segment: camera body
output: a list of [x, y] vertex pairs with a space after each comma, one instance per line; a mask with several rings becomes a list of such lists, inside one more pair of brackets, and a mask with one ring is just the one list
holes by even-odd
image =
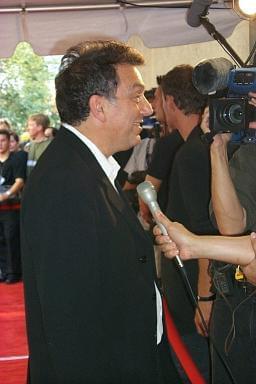
[[248, 92], [256, 92], [256, 68], [240, 68], [238, 69], [233, 69], [229, 72], [226, 97], [220, 98], [210, 98], [209, 105], [209, 126], [210, 130], [217, 133], [221, 132], [242, 133], [248, 129], [250, 120], [251, 122], [254, 118], [254, 109], [248, 102]]
[[229, 92], [234, 94], [246, 96], [250, 92], [255, 92], [256, 90], [256, 68], [254, 67], [248, 67], [246, 68], [240, 68], [231, 70], [229, 74], [228, 85]]
[[225, 58], [213, 58], [215, 59], [203, 60], [194, 67], [192, 78], [195, 88], [202, 94], [209, 95], [209, 128], [213, 134], [224, 132], [230, 132], [236, 134], [240, 132], [242, 136], [249, 126], [249, 122], [256, 120], [255, 112], [256, 108], [252, 107], [248, 102], [248, 92], [256, 92], [256, 67], [236, 68], [231, 62]]

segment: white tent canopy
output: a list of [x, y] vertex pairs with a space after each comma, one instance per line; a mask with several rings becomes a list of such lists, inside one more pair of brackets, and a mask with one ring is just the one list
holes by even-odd
[[[193, 28], [187, 25], [186, 20], [187, 7], [191, 4], [191, 0], [154, 1], [142, 1], [136, 0], [132, 2], [149, 6], [145, 7], [136, 7], [120, 5], [116, 0], [78, 1], [77, 3], [66, 0], [15, 0], [0, 0], [0, 57], [7, 57], [12, 55], [17, 44], [21, 41], [26, 41], [30, 43], [37, 54], [44, 55], [62, 54], [70, 46], [83, 40], [99, 38], [112, 38], [127, 41], [132, 35], [138, 35], [147, 47], [167, 47], [207, 41], [212, 40], [203, 27]], [[209, 20], [224, 37], [229, 37], [240, 20], [233, 11], [220, 6], [213, 5], [210, 9]], [[166, 7], [164, 8], [152, 7], [152, 3]]]

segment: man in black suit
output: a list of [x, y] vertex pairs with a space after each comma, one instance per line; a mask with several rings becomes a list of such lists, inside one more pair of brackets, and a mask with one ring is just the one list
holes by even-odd
[[144, 85], [138, 68], [144, 61], [140, 53], [124, 44], [112, 41], [86, 42], [71, 48], [63, 58], [60, 71], [56, 78], [56, 101], [62, 124], [57, 136], [42, 155], [29, 180], [24, 196], [22, 210], [22, 248], [24, 275], [26, 311], [29, 347], [29, 383], [36, 384], [161, 384], [179, 382], [169, 356], [162, 324], [161, 307], [161, 298], [155, 283], [155, 270], [153, 248], [150, 240], [123, 196], [120, 188], [114, 182], [119, 167], [112, 156], [115, 152], [125, 150], [139, 143], [142, 117], [152, 113], [151, 106], [144, 97]]

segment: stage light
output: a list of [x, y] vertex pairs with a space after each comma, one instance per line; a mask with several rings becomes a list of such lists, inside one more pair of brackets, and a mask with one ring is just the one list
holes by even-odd
[[233, 7], [237, 14], [241, 17], [248, 20], [252, 20], [256, 18], [256, 1], [254, 0], [233, 0]]

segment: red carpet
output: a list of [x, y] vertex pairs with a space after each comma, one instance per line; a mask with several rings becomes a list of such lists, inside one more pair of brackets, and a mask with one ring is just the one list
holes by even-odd
[[24, 305], [23, 294], [23, 287], [22, 283], [10, 285], [1, 283], [0, 286], [0, 384], [25, 384], [26, 382], [27, 354], [28, 354], [25, 325]]
[[[0, 384], [26, 384], [26, 380], [27, 358], [28, 352], [26, 336], [24, 308], [23, 289], [23, 284], [20, 283], [12, 285], [0, 284]], [[187, 351], [180, 338], [168, 311], [166, 302], [163, 301], [166, 318], [168, 338], [192, 384], [201, 384], [205, 383], [201, 375]]]

